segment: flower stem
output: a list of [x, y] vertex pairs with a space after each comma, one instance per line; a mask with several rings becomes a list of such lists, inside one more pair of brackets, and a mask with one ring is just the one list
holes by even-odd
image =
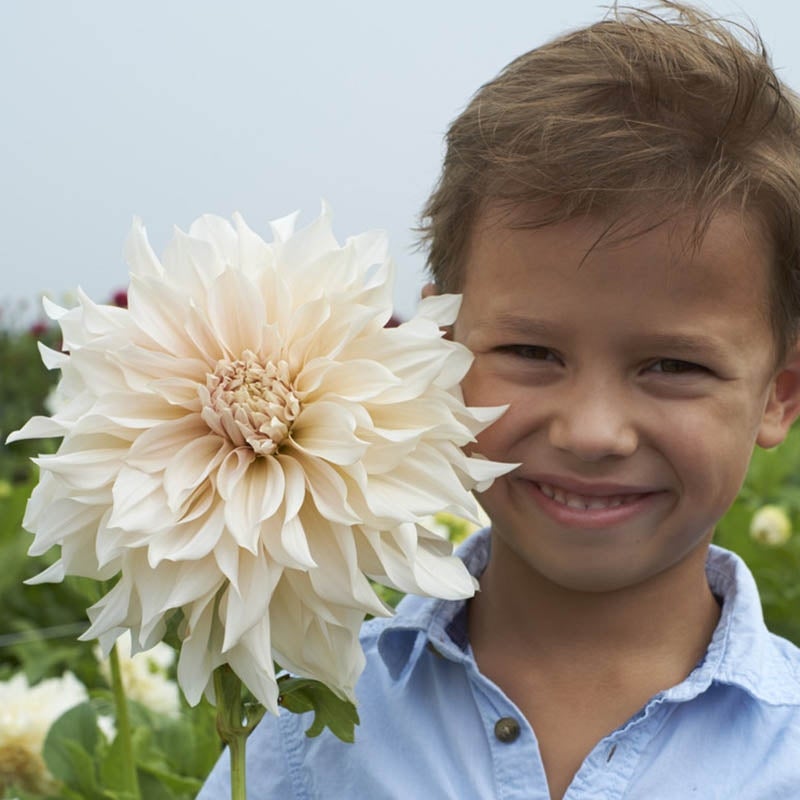
[[246, 800], [246, 739], [264, 714], [263, 705], [243, 702], [243, 683], [229, 665], [224, 664], [214, 671], [214, 683], [217, 709], [216, 726], [221, 739], [229, 747], [231, 771], [231, 800]]
[[123, 684], [117, 645], [116, 642], [110, 653], [110, 663], [112, 682], [112, 687], [116, 712], [117, 737], [119, 738], [124, 757], [126, 790], [137, 800], [141, 798], [133, 750], [130, 720], [127, 699]]

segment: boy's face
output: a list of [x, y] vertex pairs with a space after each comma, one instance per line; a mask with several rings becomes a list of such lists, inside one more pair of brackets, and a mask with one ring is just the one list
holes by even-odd
[[512, 229], [487, 213], [475, 228], [466, 260], [462, 306], [453, 335], [475, 353], [474, 365], [462, 384], [468, 405], [511, 405], [503, 417], [480, 435], [475, 450], [492, 459], [522, 463], [514, 472], [497, 480], [480, 499], [493, 521], [494, 533], [519, 560], [547, 579], [572, 590], [604, 591], [634, 585], [677, 565], [710, 541], [714, 526], [733, 501], [741, 485], [755, 442], [770, 447], [783, 439], [791, 417], [786, 398], [797, 391], [796, 382], [776, 370], [768, 301], [770, 249], [758, 224], [734, 211], [717, 213], [698, 247], [689, 244], [693, 218], [680, 218], [623, 243], [593, 246], [606, 228], [603, 218], [582, 218], [536, 230]]

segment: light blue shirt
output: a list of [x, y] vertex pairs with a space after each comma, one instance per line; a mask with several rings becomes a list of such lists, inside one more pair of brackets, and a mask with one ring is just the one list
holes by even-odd
[[[361, 723], [356, 729], [356, 744], [345, 744], [326, 731], [315, 739], [304, 736], [311, 718], [288, 713], [266, 717], [247, 742], [248, 799], [290, 800], [546, 800], [550, 797], [534, 731], [507, 696], [479, 671], [466, 638], [465, 603], [408, 597], [402, 602], [394, 619], [366, 622], [362, 638], [368, 664], [357, 686]], [[635, 716], [603, 739], [589, 753], [566, 792], [565, 800], [796, 800], [800, 799], [800, 650], [765, 629], [755, 582], [741, 558], [713, 546], [706, 567], [712, 592], [723, 601], [721, 617], [704, 659], [683, 682], [654, 696]], [[485, 531], [469, 539], [460, 552], [472, 574], [480, 575], [489, 557], [489, 536]], [[216, 766], [197, 800], [229, 799], [227, 752]]]

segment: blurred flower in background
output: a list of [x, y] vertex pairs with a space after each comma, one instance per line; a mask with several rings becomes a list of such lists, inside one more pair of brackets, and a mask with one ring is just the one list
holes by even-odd
[[785, 544], [790, 538], [792, 534], [791, 522], [785, 509], [777, 505], [764, 505], [755, 512], [752, 518], [750, 526], [750, 536], [757, 542], [770, 546], [779, 546]]
[[[180, 708], [179, 689], [176, 682], [170, 679], [169, 672], [175, 661], [175, 651], [165, 643], [159, 642], [151, 649], [131, 655], [131, 632], [127, 632], [116, 641], [123, 687], [128, 698], [145, 706], [156, 712], [171, 715], [177, 714]], [[111, 684], [111, 670], [108, 658], [104, 658], [101, 650], [97, 646], [95, 653], [100, 663], [101, 672], [107, 681]]]
[[67, 672], [60, 678], [46, 679], [31, 687], [24, 674], [17, 674], [7, 681], [0, 683], [0, 793], [8, 787], [14, 786], [27, 792], [49, 795], [57, 791], [57, 784], [46, 768], [42, 756], [43, 745], [50, 726], [62, 713], [88, 699], [86, 689], [73, 674]]

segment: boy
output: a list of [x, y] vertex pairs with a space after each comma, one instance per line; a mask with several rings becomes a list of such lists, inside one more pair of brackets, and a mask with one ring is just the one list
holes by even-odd
[[[800, 798], [800, 651], [765, 630], [753, 580], [740, 559], [710, 545], [713, 529], [740, 489], [753, 446], [777, 446], [800, 411], [800, 279], [800, 114], [795, 97], [778, 81], [759, 48], [748, 49], [728, 29], [696, 11], [669, 4], [663, 18], [647, 12], [622, 13], [522, 56], [482, 89], [451, 127], [442, 177], [424, 212], [435, 291], [464, 293], [453, 335], [476, 354], [463, 386], [468, 405], [510, 405], [473, 447], [490, 458], [522, 464], [481, 496], [492, 527], [469, 540], [461, 553], [482, 589], [469, 603], [407, 598], [394, 619], [368, 622], [362, 636], [368, 664], [358, 687], [360, 722], [355, 746], [328, 736], [306, 739], [307, 720], [291, 715], [265, 719], [248, 744], [248, 790], [252, 798], [603, 798]], [[200, 794], [201, 800], [227, 796], [225, 758]]]

